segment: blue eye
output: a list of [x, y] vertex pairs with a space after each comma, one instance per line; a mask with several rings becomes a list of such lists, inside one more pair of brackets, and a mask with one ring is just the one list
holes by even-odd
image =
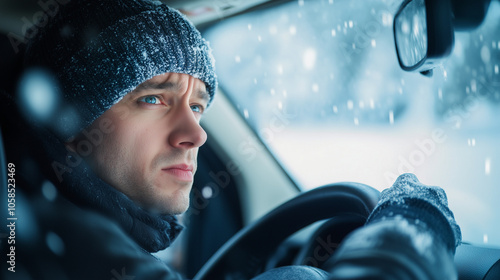
[[156, 104], [154, 105], [161, 104], [161, 103], [158, 97], [154, 96], [145, 96], [140, 98], [139, 97], [138, 101], [150, 104]]
[[190, 106], [192, 110], [192, 111], [198, 113], [202, 113], [203, 111], [203, 107], [199, 105], [192, 105]]

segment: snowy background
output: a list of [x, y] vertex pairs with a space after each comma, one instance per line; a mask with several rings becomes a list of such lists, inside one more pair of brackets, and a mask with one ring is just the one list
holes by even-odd
[[397, 61], [392, 30], [393, 17], [401, 1], [369, 1], [327, 0], [321, 1], [295, 1], [277, 7], [232, 18], [215, 25], [204, 32], [213, 47], [221, 87], [229, 96], [245, 118], [303, 190], [341, 181], [352, 181], [364, 183], [381, 190], [390, 186], [400, 173], [414, 172], [424, 184], [443, 186], [447, 193], [450, 205], [462, 230], [464, 241], [476, 244], [500, 246], [500, 78], [500, 5], [497, 0], [492, 2], [485, 22], [476, 31], [455, 33], [454, 51], [434, 73], [431, 78], [401, 70]]

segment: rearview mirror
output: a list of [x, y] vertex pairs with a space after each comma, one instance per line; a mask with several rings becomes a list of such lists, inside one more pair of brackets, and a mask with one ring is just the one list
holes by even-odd
[[393, 27], [396, 47], [399, 63], [403, 70], [408, 71], [418, 71], [424, 74], [432, 74], [432, 68], [436, 67], [444, 57], [448, 56], [453, 48], [454, 40], [454, 31], [468, 31], [476, 28], [483, 22], [489, 7], [491, 0], [406, 0], [401, 5], [394, 19]]
[[452, 22], [452, 12], [450, 0], [406, 0], [401, 5], [394, 19], [394, 32], [396, 49], [400, 66], [406, 71], [412, 71], [427, 72], [439, 64], [441, 58], [448, 56], [451, 52], [454, 42], [454, 34]]

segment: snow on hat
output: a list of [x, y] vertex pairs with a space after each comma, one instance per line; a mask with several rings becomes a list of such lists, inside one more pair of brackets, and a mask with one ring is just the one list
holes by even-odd
[[56, 77], [60, 95], [65, 107], [56, 113], [55, 119], [59, 136], [66, 139], [73, 136], [87, 126], [141, 83], [155, 76], [169, 72], [187, 74], [199, 79], [206, 84], [207, 91], [212, 99], [217, 86], [213, 57], [208, 42], [204, 40], [199, 32], [182, 14], [158, 1], [136, 0], [73, 0], [60, 9], [43, 29], [39, 30], [27, 46], [25, 57], [25, 66], [41, 66], [51, 72]]

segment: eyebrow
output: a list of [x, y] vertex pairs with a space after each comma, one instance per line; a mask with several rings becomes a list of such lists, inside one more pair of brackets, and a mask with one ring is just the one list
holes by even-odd
[[[131, 93], [136, 94], [140, 93], [141, 91], [150, 90], [168, 90], [175, 89], [180, 87], [180, 85], [170, 82], [159, 82], [147, 81], [137, 86]], [[198, 98], [204, 101], [208, 104], [210, 100], [211, 99], [209, 94], [204, 90], [199, 90], [197, 93], [197, 98]]]
[[204, 101], [208, 104], [210, 100], [210, 96], [207, 92], [203, 90], [199, 90], [197, 94], [198, 98]]
[[147, 82], [142, 83], [135, 88], [132, 92], [137, 93], [147, 90], [165, 90], [174, 89], [179, 87], [178, 85], [170, 82], [159, 82], [145, 81]]

